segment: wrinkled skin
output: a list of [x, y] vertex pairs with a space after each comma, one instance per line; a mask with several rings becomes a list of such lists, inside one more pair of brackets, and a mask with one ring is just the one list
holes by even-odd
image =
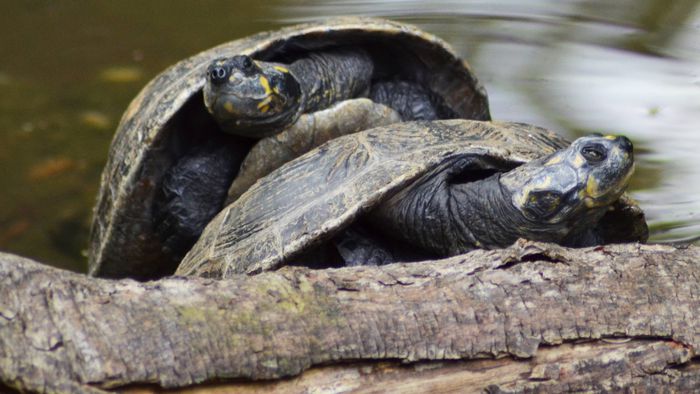
[[622, 193], [633, 170], [632, 144], [623, 137], [587, 137], [571, 143], [550, 131], [523, 123], [469, 121], [456, 119], [430, 122], [404, 122], [337, 138], [317, 149], [288, 163], [258, 182], [211, 221], [178, 268], [177, 274], [224, 277], [273, 269], [285, 264], [331, 263], [335, 265], [382, 264], [394, 261], [411, 261], [454, 255], [477, 248], [497, 248], [509, 245], [519, 237], [576, 246], [618, 242], [644, 242], [648, 233], [643, 212]]
[[[602, 242], [593, 230], [611, 204], [620, 198], [633, 171], [634, 165], [631, 141], [624, 137], [596, 137], [579, 137], [570, 147], [503, 173], [489, 163], [480, 162], [478, 157], [457, 157], [418, 180], [414, 184], [383, 203], [369, 216], [373, 226], [397, 239], [415, 244], [438, 255], [454, 255], [476, 248], [493, 248], [506, 247], [519, 238], [559, 243], [570, 246], [589, 246]], [[495, 174], [475, 182], [459, 182], [462, 173], [491, 167]]]
[[370, 98], [375, 102], [387, 105], [398, 112], [404, 121], [417, 120], [426, 120], [446, 119], [458, 117], [447, 107], [439, 96], [431, 92], [421, 85], [401, 80], [393, 80], [389, 81], [383, 81], [372, 85], [370, 93]]
[[312, 54], [342, 48], [359, 48], [370, 52], [378, 81], [397, 77], [418, 83], [439, 95], [449, 109], [459, 117], [486, 120], [490, 118], [486, 93], [466, 62], [458, 57], [444, 41], [411, 25], [373, 18], [341, 17], [264, 32], [224, 43], [177, 62], [150, 81], [128, 106], [117, 128], [103, 174], [91, 230], [89, 253], [89, 273], [96, 276], [148, 279], [171, 273], [165, 266], [169, 261], [163, 254], [164, 245], [154, 221], [154, 201], [162, 192], [161, 187], [166, 172], [187, 156], [192, 148], [220, 132], [220, 127], [205, 107], [203, 97], [207, 68], [217, 59], [245, 54], [256, 60], [290, 63]]
[[290, 64], [285, 64], [253, 60], [250, 56], [240, 55], [216, 60], [208, 67], [204, 89], [205, 105], [224, 131], [233, 134], [256, 138], [268, 136], [282, 131], [294, 123], [301, 114], [324, 109], [339, 101], [357, 97], [365, 97], [368, 93], [373, 71], [373, 63], [369, 56], [361, 49], [348, 49], [344, 48], [325, 51], [311, 54]]
[[[439, 96], [416, 84], [405, 81], [381, 81], [370, 87], [373, 65], [367, 53], [360, 49], [341, 48], [311, 54], [288, 65], [274, 62], [257, 61], [246, 55], [217, 59], [207, 69], [204, 96], [205, 105], [224, 132], [255, 138], [265, 137], [253, 150], [257, 163], [250, 166], [251, 160], [246, 160], [242, 172], [238, 174], [239, 155], [231, 155], [228, 161], [236, 168], [226, 172], [210, 166], [224, 165], [225, 160], [216, 160], [199, 157], [217, 153], [220, 147], [212, 144], [209, 149], [202, 149], [182, 160], [168, 172], [159, 214], [166, 225], [158, 225], [158, 233], [168, 251], [179, 250], [172, 258], [179, 259], [192, 244], [205, 225], [222, 207], [221, 192], [231, 187], [229, 202], [240, 196], [256, 180], [288, 161], [332, 138], [364, 129], [388, 124], [400, 120], [431, 120], [453, 116]], [[378, 104], [363, 105], [355, 97], [368, 95]], [[179, 181], [187, 184], [179, 189], [187, 192], [174, 193]], [[226, 173], [217, 180], [209, 174]], [[208, 181], [199, 183], [192, 181], [200, 177]], [[274, 149], [269, 148], [271, 140]]]

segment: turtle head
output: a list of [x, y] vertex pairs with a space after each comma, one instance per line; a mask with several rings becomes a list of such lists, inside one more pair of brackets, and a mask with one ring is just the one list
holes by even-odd
[[214, 60], [207, 69], [204, 90], [204, 101], [207, 108], [225, 132], [250, 137], [263, 137], [277, 133], [296, 121], [300, 113], [302, 95], [299, 83], [286, 67], [279, 64], [257, 61], [246, 55], [239, 55], [228, 58]]
[[598, 220], [609, 206], [621, 196], [634, 169], [633, 146], [629, 139], [623, 136], [587, 136], [575, 140], [567, 149], [561, 150], [541, 159], [530, 162], [502, 176], [501, 183], [509, 192], [515, 206], [529, 222], [545, 225], [562, 225], [568, 228], [579, 225], [588, 226], [591, 220]]

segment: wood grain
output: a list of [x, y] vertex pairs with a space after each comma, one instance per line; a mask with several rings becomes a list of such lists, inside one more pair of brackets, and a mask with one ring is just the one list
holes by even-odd
[[[14, 389], [42, 392], [95, 392], [117, 388], [136, 390], [185, 387], [202, 384], [208, 389], [271, 390], [275, 384], [287, 391], [304, 391], [304, 387], [316, 387], [325, 392], [429, 391], [548, 392], [579, 390], [645, 390], [664, 383], [677, 392], [698, 385], [698, 362], [693, 358], [700, 339], [699, 299], [700, 248], [629, 244], [578, 250], [522, 241], [505, 250], [475, 252], [444, 260], [386, 266], [319, 270], [291, 267], [255, 276], [240, 276], [227, 280], [175, 277], [144, 283], [128, 280], [100, 280], [48, 267], [12, 255], [0, 255], [0, 382]], [[209, 385], [230, 379], [225, 385]], [[250, 380], [274, 380], [251, 384]]]

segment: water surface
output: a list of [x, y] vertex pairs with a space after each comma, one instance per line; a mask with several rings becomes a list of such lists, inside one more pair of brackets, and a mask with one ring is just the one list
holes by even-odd
[[545, 0], [447, 1], [369, 1], [365, 0], [325, 1], [181, 1], [58, 2], [34, 1], [5, 3], [0, 18], [0, 226], [0, 249], [26, 255], [57, 266], [83, 270], [91, 211], [112, 134], [127, 103], [150, 78], [177, 60], [229, 40], [259, 31], [336, 15], [374, 15], [412, 23], [446, 39], [470, 63], [488, 91], [494, 118], [527, 122], [549, 127], [572, 138], [592, 132], [626, 134], [636, 145], [637, 169], [630, 191], [647, 213], [654, 242], [697, 241], [700, 236], [700, 134], [696, 130], [700, 120], [700, 12], [697, 1], [549, 1]]

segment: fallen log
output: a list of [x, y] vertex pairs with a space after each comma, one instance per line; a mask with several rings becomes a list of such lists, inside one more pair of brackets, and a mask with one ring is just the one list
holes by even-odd
[[234, 388], [250, 392], [291, 391], [312, 387], [338, 392], [350, 390], [415, 392], [460, 390], [497, 392], [646, 389], [664, 384], [681, 391], [700, 386], [700, 365], [694, 357], [700, 338], [700, 248], [630, 244], [581, 249], [570, 249], [548, 244], [520, 241], [506, 250], [476, 251], [449, 259], [388, 266], [314, 270], [293, 266], [251, 277], [243, 276], [228, 280], [174, 277], [143, 283], [130, 280], [104, 280], [55, 269], [12, 255], [0, 255], [0, 382], [10, 389], [40, 392], [97, 392], [113, 389], [141, 392], [165, 388], [193, 387], [213, 391]]

